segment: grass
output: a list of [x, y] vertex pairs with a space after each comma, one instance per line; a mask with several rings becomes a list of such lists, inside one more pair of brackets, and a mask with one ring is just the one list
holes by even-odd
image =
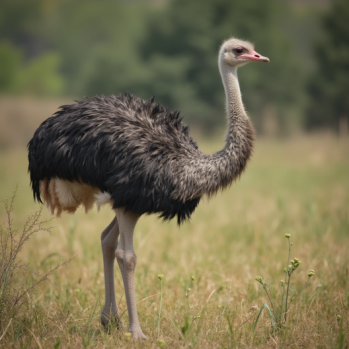
[[[349, 252], [349, 141], [324, 135], [282, 140], [258, 140], [253, 158], [247, 170], [233, 186], [210, 200], [203, 200], [190, 222], [178, 228], [175, 222], [163, 223], [154, 216], [142, 217], [137, 225], [135, 235], [135, 248], [138, 258], [135, 279], [138, 312], [143, 331], [150, 339], [140, 344], [130, 340], [113, 326], [109, 334], [103, 330], [99, 322], [99, 316], [104, 300], [104, 286], [100, 234], [112, 218], [112, 211], [107, 207], [85, 214], [81, 208], [75, 215], [65, 215], [50, 222], [52, 233], [35, 233], [18, 254], [29, 269], [44, 275], [62, 261], [76, 256], [69, 264], [61, 267], [52, 274], [49, 282], [40, 283], [35, 292], [28, 296], [22, 316], [12, 321], [0, 342], [0, 347], [9, 348], [154, 348], [159, 346], [173, 348], [346, 348], [349, 344]], [[302, 262], [291, 280], [293, 289], [300, 290], [307, 278], [308, 271], [313, 268], [316, 272], [307, 285], [300, 300], [299, 317], [297, 322], [298, 305], [290, 308], [286, 327], [281, 331], [272, 331], [268, 312], [262, 312], [254, 334], [253, 327], [262, 304], [268, 301], [267, 295], [255, 280], [255, 275], [262, 275], [273, 299], [279, 299], [282, 291], [280, 283], [287, 258], [286, 233], [292, 234], [292, 257], [297, 256]], [[38, 205], [33, 203], [27, 171], [26, 150], [19, 148], [0, 152], [0, 200], [9, 198], [18, 182], [18, 191], [13, 214], [15, 228], [23, 225], [29, 215], [38, 210]], [[116, 298], [124, 324], [128, 323], [125, 299], [120, 272], [116, 270]], [[217, 151], [222, 144], [213, 141], [200, 144], [202, 151], [209, 152]], [[160, 343], [158, 334], [160, 307], [159, 274], [163, 274]], [[7, 219], [2, 207], [0, 213], [1, 222]], [[196, 277], [191, 284], [191, 290], [186, 292], [192, 276]], [[43, 218], [50, 218], [48, 210], [44, 209]]]

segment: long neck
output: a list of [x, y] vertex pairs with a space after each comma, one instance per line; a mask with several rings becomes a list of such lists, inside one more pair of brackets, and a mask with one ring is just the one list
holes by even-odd
[[[234, 156], [238, 158], [240, 163], [246, 164], [252, 152], [254, 136], [254, 131], [252, 126], [246, 113], [243, 105], [237, 73], [237, 68], [226, 65], [220, 61], [219, 64], [219, 68], [226, 95], [226, 104], [227, 122], [226, 145], [223, 154], [219, 152], [222, 157], [231, 155], [231, 151], [234, 151]], [[234, 171], [242, 172], [245, 166], [242, 169], [239, 165]]]
[[225, 92], [226, 98], [226, 110], [228, 126], [226, 136], [227, 146], [229, 146], [230, 142], [234, 142], [236, 127], [238, 124], [246, 122], [247, 116], [242, 101], [239, 83], [237, 75], [237, 68], [228, 66], [223, 63], [219, 62], [219, 68]]
[[254, 131], [243, 105], [237, 74], [237, 68], [229, 66], [221, 61], [219, 61], [219, 68], [226, 95], [226, 104], [227, 124], [226, 143], [224, 148], [217, 153], [211, 156], [211, 160], [216, 162], [221, 175], [221, 179], [220, 183], [216, 183], [216, 190], [227, 186], [243, 172], [252, 153], [254, 137]]
[[183, 200], [198, 197], [205, 194], [209, 196], [230, 185], [244, 170], [252, 152], [254, 136], [254, 131], [252, 126], [246, 113], [242, 102], [236, 68], [228, 66], [224, 64], [219, 64], [220, 71], [226, 95], [226, 104], [227, 120], [228, 126], [226, 136], [226, 143], [223, 149], [212, 155], [197, 154], [191, 161], [188, 167], [183, 167], [185, 170], [176, 178], [183, 184], [179, 186], [179, 190], [174, 192], [174, 196]]

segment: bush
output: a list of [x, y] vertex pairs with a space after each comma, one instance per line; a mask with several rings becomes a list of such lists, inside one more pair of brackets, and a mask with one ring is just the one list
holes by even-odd
[[[25, 243], [36, 233], [41, 231], [50, 232], [50, 229], [44, 225], [49, 221], [41, 219], [42, 206], [35, 212], [28, 217], [24, 224], [22, 229], [16, 229], [13, 225], [13, 220], [14, 202], [16, 195], [16, 189], [12, 196], [11, 201], [7, 199], [1, 202], [5, 209], [5, 222], [0, 224], [0, 247], [1, 251], [0, 260], [0, 330], [4, 336], [11, 322], [21, 321], [21, 316], [22, 310], [26, 308], [26, 304], [29, 298], [25, 295], [32, 293], [39, 284], [48, 279], [48, 276], [55, 270], [70, 261], [61, 262], [45, 274], [41, 274], [28, 269], [28, 265], [22, 262], [19, 258], [19, 254]], [[28, 281], [30, 275], [34, 277], [34, 281]]]

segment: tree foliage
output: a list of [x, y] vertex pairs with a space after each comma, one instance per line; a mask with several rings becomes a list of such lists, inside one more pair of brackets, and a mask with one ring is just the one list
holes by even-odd
[[316, 73], [311, 78], [309, 84], [309, 91], [311, 98], [308, 116], [306, 119], [307, 128], [326, 127], [338, 128], [339, 118], [349, 118], [349, 100], [348, 96], [349, 86], [349, 27], [348, 23], [349, 17], [349, 2], [345, 0], [335, 0], [330, 12], [324, 16], [323, 23], [324, 33], [322, 39], [316, 46], [314, 55], [318, 65]]
[[[3, 0], [1, 4], [0, 21], [0, 94], [29, 94], [41, 96], [69, 96], [80, 99], [85, 96], [117, 94], [127, 91], [145, 98], [153, 97], [170, 108], [180, 110], [186, 119], [209, 129], [224, 122], [224, 93], [217, 65], [217, 52], [223, 40], [233, 36], [253, 41], [257, 51], [271, 59], [271, 64], [252, 63], [239, 71], [244, 103], [258, 130], [262, 129], [265, 119], [272, 117], [281, 128], [287, 129], [290, 124], [299, 124], [304, 114], [307, 71], [311, 60], [304, 50], [301, 56], [296, 49], [301, 41], [304, 48], [310, 39], [299, 30], [308, 20], [297, 15], [296, 6], [292, 1], [267, 0], [261, 1], [233, 0], [165, 0], [161, 2], [148, 1], [70, 0]], [[345, 51], [336, 58], [346, 59]], [[315, 86], [311, 89], [314, 96], [318, 93]], [[328, 78], [324, 74], [321, 84]]]
[[[174, 108], [179, 106], [184, 110], [189, 112], [193, 120], [200, 122], [204, 119], [209, 126], [209, 120], [215, 121], [211, 114], [223, 113], [224, 97], [222, 85], [217, 66], [217, 51], [223, 40], [233, 36], [253, 41], [256, 45], [256, 49], [262, 54], [270, 57], [272, 64], [252, 64], [246, 69], [241, 70], [241, 86], [247, 108], [255, 119], [256, 124], [269, 111], [271, 103], [282, 120], [291, 106], [300, 105], [299, 92], [302, 88], [301, 72], [302, 68], [293, 52], [293, 45], [283, 26], [283, 13], [289, 8], [285, 3], [275, 0], [268, 0], [264, 2], [212, 0], [172, 1], [163, 11], [154, 14], [145, 37], [141, 44], [142, 58], [152, 69], [153, 78], [148, 81], [149, 88], [156, 88], [156, 94], [166, 103]], [[166, 81], [166, 86], [157, 85], [153, 82]], [[172, 69], [166, 72], [166, 67], [177, 67], [176, 71]], [[292, 85], [299, 88], [290, 88]]]

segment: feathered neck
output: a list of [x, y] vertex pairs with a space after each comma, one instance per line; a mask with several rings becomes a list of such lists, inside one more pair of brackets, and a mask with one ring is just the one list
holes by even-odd
[[234, 132], [236, 121], [243, 120], [248, 118], [243, 105], [237, 73], [237, 68], [229, 66], [219, 61], [219, 70], [221, 75], [226, 97], [226, 112], [228, 127], [227, 129], [226, 140], [228, 143], [230, 137]]
[[219, 189], [223, 189], [231, 184], [244, 170], [252, 152], [254, 137], [254, 130], [245, 111], [242, 101], [237, 74], [237, 68], [232, 67], [220, 61], [219, 68], [221, 74], [226, 96], [227, 130], [225, 147], [213, 155], [195, 154], [188, 165], [183, 167], [183, 171], [177, 177], [180, 184], [174, 192], [174, 197], [178, 198], [184, 201], [204, 195], [214, 195]]
[[[240, 149], [245, 147], [250, 149], [250, 153], [252, 152], [254, 133], [253, 128], [245, 111], [242, 100], [236, 67], [229, 66], [221, 61], [219, 61], [219, 70], [221, 75], [226, 97], [226, 109], [227, 123], [226, 144], [225, 149], [230, 148]], [[244, 152], [240, 152], [235, 155], [244, 157], [249, 155]]]

